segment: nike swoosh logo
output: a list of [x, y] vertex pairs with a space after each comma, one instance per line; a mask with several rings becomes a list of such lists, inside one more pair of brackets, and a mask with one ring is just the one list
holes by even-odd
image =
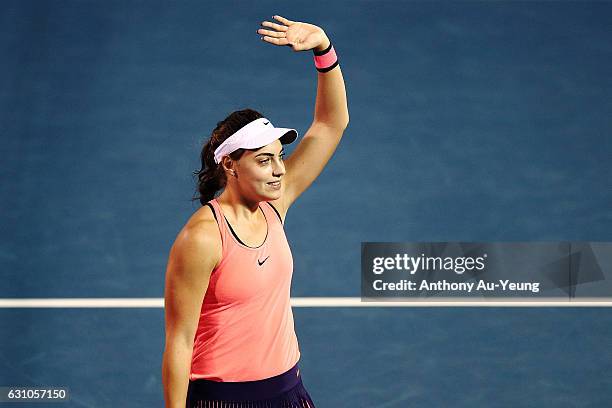
[[258, 261], [259, 266], [263, 265], [269, 257], [269, 256], [267, 257], [262, 261], [260, 263], [259, 259]]
[[262, 124], [266, 125], [270, 123], [271, 122], [265, 122]]

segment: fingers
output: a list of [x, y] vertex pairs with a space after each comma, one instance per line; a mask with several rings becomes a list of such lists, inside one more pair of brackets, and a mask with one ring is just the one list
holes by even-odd
[[261, 24], [262, 26], [267, 27], [273, 28], [275, 30], [280, 31], [282, 32], [287, 31], [288, 27], [274, 23], [266, 21], [263, 21]]
[[286, 25], [290, 25], [294, 23], [294, 22], [283, 17], [278, 15], [274, 15], [273, 18], [277, 20]]
[[285, 37], [281, 38], [277, 38], [268, 36], [265, 36], [261, 38], [263, 40], [270, 43], [281, 46], [285, 45], [289, 45], [289, 43], [287, 39]]
[[293, 24], [294, 22], [278, 15], [274, 15], [273, 18], [285, 25], [277, 24], [272, 22], [266, 21], [262, 21], [261, 26], [270, 28], [277, 31], [267, 30], [261, 28], [257, 30], [258, 35], [259, 34], [264, 36], [260, 38], [263, 40], [270, 43], [281, 46], [292, 46], [289, 42], [286, 37], [287, 26]]
[[283, 32], [280, 32], [262, 29], [258, 29], [257, 32], [259, 34], [272, 37], [279, 38], [285, 37], [287, 35]]

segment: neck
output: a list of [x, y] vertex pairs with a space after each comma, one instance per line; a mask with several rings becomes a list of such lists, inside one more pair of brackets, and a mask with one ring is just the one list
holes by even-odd
[[224, 212], [229, 211], [233, 219], [240, 221], [244, 220], [244, 221], [249, 222], [256, 219], [258, 215], [259, 201], [252, 201], [237, 193], [231, 188], [226, 188], [216, 200], [224, 207]]

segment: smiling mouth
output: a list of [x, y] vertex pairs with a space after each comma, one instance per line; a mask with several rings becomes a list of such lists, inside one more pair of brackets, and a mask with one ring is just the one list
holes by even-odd
[[281, 182], [279, 181], [275, 181], [277, 182], [268, 182], [267, 184], [275, 186], [280, 185]]

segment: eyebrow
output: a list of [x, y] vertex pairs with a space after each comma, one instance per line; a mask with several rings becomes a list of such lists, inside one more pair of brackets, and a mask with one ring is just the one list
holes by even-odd
[[[267, 153], [261, 153], [256, 155], [255, 157], [262, 156], [269, 156], [273, 157], [274, 155], [273, 153], [269, 153], [265, 152]], [[284, 152], [284, 148], [282, 149], [281, 150], [279, 154], [283, 154]]]

